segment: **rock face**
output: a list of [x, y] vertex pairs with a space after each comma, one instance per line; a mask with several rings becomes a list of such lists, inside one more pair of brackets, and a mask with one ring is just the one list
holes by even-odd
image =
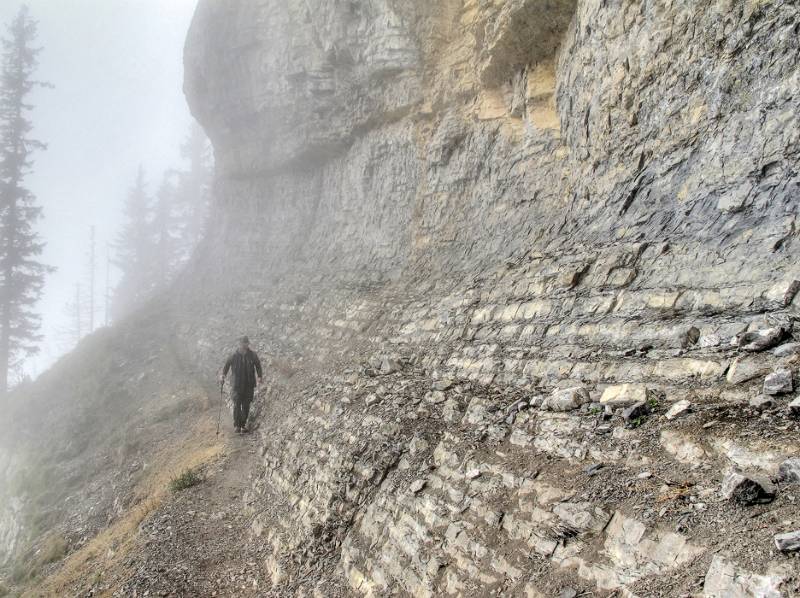
[[[338, 346], [346, 355], [357, 341], [392, 345], [415, 363], [381, 385], [387, 399], [369, 405], [370, 426], [361, 426], [351, 407], [333, 406], [322, 392], [310, 399], [315, 429], [340, 431], [341, 440], [308, 429], [308, 415], [285, 410], [264, 440], [264, 477], [255, 494], [303, 506], [280, 523], [263, 516], [272, 533], [275, 579], [293, 575], [284, 563], [316, 520], [339, 526], [333, 545], [337, 569], [352, 589], [370, 596], [394, 590], [419, 596], [523, 591], [558, 594], [557, 571], [572, 571], [576, 581], [607, 589], [646, 584], [707, 550], [650, 518], [637, 519], [615, 500], [564, 488], [565, 472], [584, 480], [586, 464], [604, 462], [590, 477], [599, 484], [622, 468], [657, 459], [676, 466], [728, 468], [733, 462], [694, 431], [664, 430], [660, 439], [680, 439], [636, 460], [637, 433], [659, 424], [639, 418], [640, 428], [614, 431], [592, 423], [590, 400], [647, 411], [651, 391], [680, 399], [687, 391], [746, 403], [750, 387], [775, 368], [780, 357], [763, 351], [788, 338], [798, 313], [796, 239], [799, 133], [797, 12], [791, 2], [632, 3], [562, 0], [365, 2], [201, 1], [186, 47], [186, 88], [191, 106], [215, 143], [219, 169], [216, 226], [203, 246], [207, 256], [240, 256], [223, 270], [197, 264], [198, 276], [232, 281], [255, 270], [265, 285], [248, 291], [259, 308], [238, 320], [268, 329], [267, 350], [278, 355], [304, 354], [307, 364]], [[389, 455], [402, 450], [408, 428], [424, 429], [434, 464], [432, 472], [408, 462], [398, 474]], [[437, 400], [419, 403], [399, 385], [419, 375], [428, 390], [431, 376], [455, 381]], [[362, 446], [383, 450], [378, 474], [361, 479]], [[518, 397], [544, 396], [541, 409], [507, 413]], [[530, 575], [526, 562], [531, 552], [546, 562], [553, 576]], [[790, 426], [774, 450], [793, 451]], [[352, 394], [374, 383], [355, 378]], [[538, 459], [558, 459], [553, 471]]]
[[[376, 383], [370, 426], [360, 426], [352, 406], [333, 405], [320, 391], [303, 410], [281, 410], [264, 439], [264, 480], [254, 493], [303, 507], [272, 527], [275, 575], [292, 577], [283, 562], [317, 520], [341, 526], [334, 545], [338, 572], [360, 593], [465, 594], [528, 588], [552, 596], [567, 588], [528, 574], [527, 554], [536, 553], [554, 571], [574, 571], [575, 581], [609, 589], [646, 583], [706, 550], [649, 518], [638, 519], [602, 492], [571, 499], [562, 475], [598, 461], [607, 464], [590, 478], [598, 483], [636, 462], [628, 440], [656, 425], [673, 426], [659, 438], [685, 438], [672, 453], [659, 445], [642, 459], [728, 468], [733, 462], [682, 421], [650, 418], [635, 429], [595, 435], [588, 401], [647, 409], [653, 390], [675, 400], [696, 392], [695, 410], [702, 414], [704, 397], [725, 393], [726, 404], [747, 403], [749, 389], [779, 364], [766, 349], [791, 338], [797, 306], [796, 213], [798, 205], [799, 130], [797, 10], [792, 2], [674, 2], [666, 4], [557, 0], [365, 2], [205, 0], [199, 6], [186, 48], [186, 89], [190, 104], [215, 144], [219, 171], [215, 227], [204, 246], [205, 256], [238, 256], [217, 270], [198, 261], [196, 278], [223, 279], [234, 290], [246, 276], [253, 309], [236, 320], [269, 331], [264, 349], [279, 356], [303, 354], [307, 365], [337, 349], [347, 355], [358, 342], [374, 343], [413, 358], [413, 365], [379, 381], [351, 380], [353, 395]], [[435, 469], [394, 470], [390, 453], [401, 450], [408, 427], [425, 430]], [[432, 373], [455, 384], [419, 404], [399, 386], [417, 375], [429, 390]], [[385, 452], [374, 478], [358, 478], [361, 445]], [[507, 412], [519, 397], [544, 396], [543, 409]], [[773, 448], [787, 456], [796, 444], [789, 427]], [[313, 413], [315, 430], [339, 430], [341, 440], [309, 430], [308, 413]], [[552, 472], [536, 460], [545, 455], [560, 461]], [[483, 449], [468, 448], [467, 438], [479, 438]], [[338, 480], [356, 475], [345, 492]]]
[[[246, 330], [266, 364], [271, 387], [258, 417], [259, 470], [245, 499], [259, 533], [241, 540], [258, 544], [276, 593], [323, 593], [327, 581], [364, 595], [558, 595], [566, 589], [674, 596], [693, 594], [704, 575], [709, 595], [728, 595], [721, 584], [731, 570], [754, 587], [776, 586], [753, 571], [768, 571], [773, 533], [735, 502], [711, 500], [720, 485], [707, 474], [748, 461], [767, 469], [798, 452], [798, 423], [777, 409], [772, 421], [753, 416], [746, 403], [766, 375], [793, 357], [765, 351], [776, 342], [797, 340], [797, 214], [800, 178], [800, 46], [796, 2], [535, 0], [225, 0], [201, 0], [187, 41], [185, 90], [193, 111], [213, 140], [218, 164], [213, 226], [173, 296], [173, 327], [183, 342], [174, 352], [204, 372], [214, 372], [228, 340]], [[654, 414], [628, 427], [609, 407], [643, 403], [642, 409], [663, 399], [691, 401], [692, 414], [672, 420]], [[771, 519], [792, 517], [796, 506], [778, 492]], [[571, 410], [511, 409], [519, 401], [545, 406], [557, 399]], [[711, 553], [731, 536], [723, 564]]]

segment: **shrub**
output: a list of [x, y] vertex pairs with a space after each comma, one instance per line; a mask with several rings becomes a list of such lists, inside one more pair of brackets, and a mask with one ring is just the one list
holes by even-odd
[[169, 484], [169, 487], [172, 492], [178, 492], [199, 484], [204, 480], [196, 470], [189, 468], [182, 472], [179, 476], [173, 477]]

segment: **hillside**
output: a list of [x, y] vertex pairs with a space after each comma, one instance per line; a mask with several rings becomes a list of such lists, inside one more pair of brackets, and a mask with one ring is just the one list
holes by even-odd
[[[222, 595], [697, 596], [800, 596], [799, 552], [776, 548], [774, 536], [800, 530], [798, 366], [800, 362], [800, 270], [796, 221], [800, 195], [800, 8], [791, 0], [631, 2], [627, 0], [347, 1], [201, 0], [187, 41], [185, 91], [191, 108], [214, 144], [218, 169], [210, 231], [184, 275], [167, 295], [106, 335], [92, 338], [16, 399], [11, 470], [31, 471], [4, 501], [0, 524], [3, 549], [39, 571], [17, 581], [33, 595]], [[252, 437], [215, 436], [216, 370], [240, 333], [250, 334], [267, 367], [269, 385], [258, 404]], [[196, 466], [206, 481], [176, 494], [165, 490], [170, 477]], [[63, 540], [52, 549], [51, 527]]]

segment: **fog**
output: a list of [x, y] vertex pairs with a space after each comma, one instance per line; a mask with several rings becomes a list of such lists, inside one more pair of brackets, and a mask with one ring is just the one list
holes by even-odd
[[[45, 214], [37, 227], [46, 245], [42, 261], [58, 269], [55, 273], [48, 275], [41, 304], [43, 341], [40, 355], [28, 358], [23, 369], [31, 376], [42, 372], [67, 348], [59, 334], [69, 320], [64, 306], [74, 298], [76, 282], [88, 279], [89, 226], [96, 226], [97, 268], [96, 323], [103, 324], [107, 244], [114, 239], [120, 226], [122, 207], [140, 164], [148, 175], [150, 192], [158, 185], [161, 171], [181, 164], [180, 148], [192, 121], [182, 93], [182, 49], [196, 0], [31, 0], [26, 4], [39, 24], [38, 45], [42, 47], [37, 78], [52, 84], [54, 88], [36, 90], [33, 99], [34, 137], [48, 144], [48, 149], [35, 155], [34, 173], [27, 180]], [[20, 8], [20, 2], [1, 0], [0, 14], [3, 30]]]

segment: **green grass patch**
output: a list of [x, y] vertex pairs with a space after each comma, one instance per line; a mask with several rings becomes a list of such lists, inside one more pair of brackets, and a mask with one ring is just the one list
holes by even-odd
[[197, 470], [190, 468], [184, 471], [179, 475], [172, 478], [169, 484], [169, 489], [174, 493], [181, 491], [199, 484], [204, 480]]

